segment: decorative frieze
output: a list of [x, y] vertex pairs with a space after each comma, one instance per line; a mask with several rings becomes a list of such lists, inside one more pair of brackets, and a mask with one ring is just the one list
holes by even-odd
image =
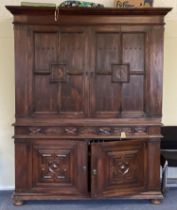
[[34, 126], [28, 128], [28, 135], [41, 135], [54, 136], [58, 135], [63, 136], [82, 136], [86, 135], [101, 136], [121, 136], [121, 133], [125, 133], [126, 135], [126, 137], [135, 136], [147, 136], [148, 134], [148, 128], [144, 126], [140, 126], [132, 127], [134, 126], [126, 127], [101, 127], [96, 126], [94, 127], [88, 127], [76, 126], [68, 127], [64, 126], [58, 127], [34, 127]]

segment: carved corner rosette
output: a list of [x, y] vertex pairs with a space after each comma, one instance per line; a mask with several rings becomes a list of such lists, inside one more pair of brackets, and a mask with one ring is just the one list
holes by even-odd
[[79, 130], [78, 129], [77, 127], [68, 127], [64, 128], [64, 133], [67, 135], [78, 135]]
[[112, 133], [112, 128], [110, 127], [99, 127], [101, 128], [97, 128], [97, 134], [100, 135], [111, 135]]
[[128, 83], [130, 79], [130, 68], [129, 64], [113, 64], [111, 65], [112, 73], [112, 82], [114, 83], [118, 82], [119, 83]]
[[53, 83], [66, 82], [67, 80], [67, 71], [66, 73], [67, 69], [66, 70], [67, 66], [65, 63], [52, 63], [50, 66], [50, 70], [51, 74], [50, 81]]
[[29, 135], [42, 135], [42, 129], [39, 127], [30, 127], [29, 130]]

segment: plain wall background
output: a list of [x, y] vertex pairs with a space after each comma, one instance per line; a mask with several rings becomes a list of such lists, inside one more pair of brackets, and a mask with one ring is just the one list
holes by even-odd
[[[14, 142], [12, 138], [13, 134], [13, 127], [11, 126], [14, 121], [14, 109], [15, 105], [14, 98], [15, 93], [14, 88], [14, 47], [13, 28], [12, 21], [13, 19], [9, 12], [5, 9], [5, 5], [19, 5], [21, 1], [17, 0], [1, 0], [0, 3], [0, 189], [14, 189]], [[164, 125], [177, 125], [177, 0], [154, 0], [154, 6], [167, 7], [173, 7], [173, 11], [166, 17], [165, 45], [164, 64], [164, 78], [163, 101], [163, 121]], [[110, 7], [114, 5], [114, 0], [94, 0], [94, 2], [102, 3], [106, 6]], [[172, 177], [177, 177], [177, 169], [171, 169], [169, 175]], [[59, 3], [62, 1], [50, 0], [36, 0], [36, 2], [46, 2]], [[28, 1], [35, 2], [35, 0], [26, 0]]]

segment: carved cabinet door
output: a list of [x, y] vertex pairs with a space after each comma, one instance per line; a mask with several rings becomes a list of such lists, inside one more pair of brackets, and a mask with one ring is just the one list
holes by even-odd
[[73, 117], [78, 118], [82, 118], [88, 116], [88, 83], [87, 68], [88, 48], [86, 31], [80, 27], [51, 27], [51, 31], [47, 32], [48, 29], [44, 27], [38, 27], [38, 29], [31, 32], [31, 37], [33, 48], [30, 47], [31, 51], [34, 51], [34, 57], [31, 61], [30, 69], [31, 81], [30, 91], [32, 94], [32, 98], [30, 95], [31, 111], [32, 115], [37, 116], [46, 115], [64, 118], [69, 118]]
[[91, 108], [93, 117], [104, 118], [136, 117], [141, 117], [145, 116], [146, 109], [145, 105], [146, 95], [146, 84], [145, 80], [146, 62], [145, 50], [146, 40], [146, 33], [140, 28], [117, 27], [111, 28], [106, 28], [97, 27], [92, 30], [91, 53], [92, 54], [91, 59], [91, 87], [90, 91], [91, 95]]
[[87, 182], [87, 144], [83, 142], [48, 140], [50, 141], [36, 141], [32, 146], [32, 192], [42, 192], [55, 193], [59, 196], [67, 196], [84, 197], [88, 195]]
[[91, 187], [92, 197], [108, 197], [125, 196], [132, 195], [136, 193], [141, 192], [145, 189], [147, 177], [146, 176], [147, 167], [146, 152], [146, 145], [145, 141], [137, 141], [131, 140], [133, 141], [121, 142], [110, 142], [96, 143], [92, 144], [91, 153], [92, 153], [91, 168], [92, 171], [91, 176], [92, 183]]

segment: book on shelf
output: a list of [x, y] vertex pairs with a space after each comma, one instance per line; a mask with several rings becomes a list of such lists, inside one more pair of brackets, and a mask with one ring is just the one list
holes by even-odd
[[45, 3], [31, 2], [23, 2], [25, 1], [21, 2], [21, 6], [37, 7], [56, 7], [56, 4], [54, 3]]

